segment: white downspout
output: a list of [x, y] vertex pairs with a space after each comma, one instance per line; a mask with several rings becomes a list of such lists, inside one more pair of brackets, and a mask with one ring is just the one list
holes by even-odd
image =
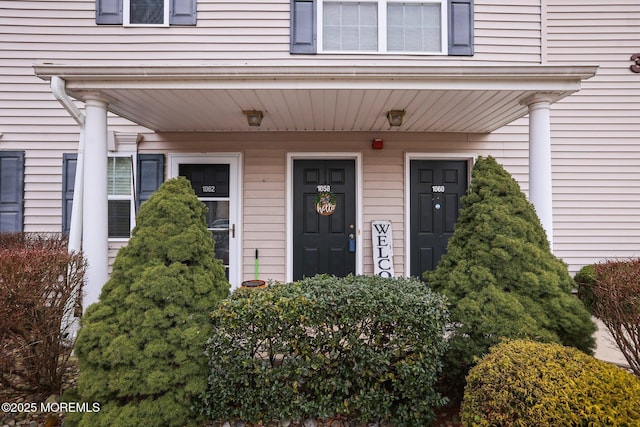
[[[69, 235], [68, 247], [68, 251], [79, 253], [82, 248], [82, 218], [84, 165], [85, 116], [73, 102], [67, 94], [65, 88], [65, 81], [57, 76], [52, 76], [50, 84], [54, 96], [78, 124], [80, 130], [77, 154], [76, 169]], [[78, 298], [70, 298], [67, 302], [65, 310], [66, 315], [61, 326], [63, 333], [71, 339], [75, 339], [79, 328], [79, 319], [76, 315], [76, 309], [78, 302]]]
[[61, 78], [57, 76], [51, 76], [51, 88], [55, 97], [65, 109], [78, 124], [80, 129], [80, 133], [77, 154], [76, 170], [69, 235], [69, 251], [81, 252], [82, 244], [82, 214], [84, 178], [84, 160], [85, 126], [85, 116], [78, 108], [67, 94], [65, 88], [65, 81]]

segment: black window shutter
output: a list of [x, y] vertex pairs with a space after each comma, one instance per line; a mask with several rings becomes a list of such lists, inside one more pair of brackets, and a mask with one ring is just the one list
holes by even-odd
[[196, 0], [171, 0], [170, 3], [170, 16], [169, 14], [170, 25], [175, 25], [196, 26]]
[[291, 0], [290, 27], [290, 53], [295, 54], [316, 54], [316, 30], [315, 7], [315, 1], [311, 0]]
[[138, 212], [140, 205], [150, 197], [160, 186], [164, 181], [164, 154], [138, 154], [137, 159], [136, 199], [136, 212]]
[[101, 25], [123, 25], [123, 0], [96, 0], [96, 24]]
[[23, 231], [24, 187], [24, 151], [0, 151], [0, 232], [19, 232]]
[[474, 37], [473, 0], [449, 0], [448, 11], [448, 21], [449, 19], [448, 33], [449, 45], [448, 54], [455, 56], [472, 56], [474, 53], [473, 41]]
[[62, 234], [69, 235], [71, 219], [74, 190], [77, 162], [77, 154], [73, 153], [63, 153], [62, 188]]

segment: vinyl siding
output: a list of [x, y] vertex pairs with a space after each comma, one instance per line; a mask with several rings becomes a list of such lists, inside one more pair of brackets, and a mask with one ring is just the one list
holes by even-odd
[[[471, 57], [375, 55], [289, 55], [289, 1], [198, 0], [198, 23], [197, 27], [127, 28], [120, 26], [95, 26], [94, 0], [0, 1], [0, 141], [0, 150], [25, 150], [25, 231], [59, 231], [61, 226], [61, 154], [77, 149], [78, 127], [53, 97], [47, 84], [33, 75], [33, 63], [147, 65], [162, 64], [288, 65], [292, 64], [375, 65], [445, 64], [449, 65], [528, 64], [601, 65], [597, 76], [583, 83], [583, 90], [552, 107], [555, 251], [575, 271], [583, 265], [611, 257], [637, 256], [640, 239], [640, 147], [636, 139], [640, 131], [640, 75], [629, 72], [629, 57], [640, 47], [640, 4], [635, 0], [563, 0], [475, 1], [475, 55]], [[243, 275], [252, 279], [255, 248], [260, 250], [260, 270], [269, 279], [284, 280], [286, 235], [286, 153], [290, 151], [363, 152], [363, 273], [372, 274], [370, 224], [372, 219], [392, 219], [396, 273], [404, 274], [404, 152], [467, 153], [495, 156], [518, 181], [523, 191], [528, 192], [528, 123], [525, 117], [489, 135], [331, 133], [176, 135], [149, 135], [140, 146], [141, 152], [194, 152], [244, 151], [243, 241]], [[138, 133], [145, 130], [121, 118], [109, 116], [109, 130]], [[384, 137], [386, 149], [372, 152], [369, 147], [372, 137]], [[110, 243], [110, 256], [114, 256], [122, 242]]]
[[[34, 76], [32, 64], [46, 62], [69, 64], [152, 64], [253, 63], [287, 65], [304, 61], [308, 63], [363, 65], [391, 63], [396, 65], [421, 63], [425, 61], [454, 63], [539, 62], [539, 49], [535, 47], [540, 33], [539, 8], [536, 1], [504, 2], [476, 0], [476, 56], [467, 58], [439, 56], [357, 55], [313, 55], [292, 57], [289, 53], [289, 1], [228, 1], [198, 0], [198, 25], [193, 27], [147, 28], [127, 28], [120, 26], [96, 26], [95, 21], [95, 0], [70, 0], [0, 1], [0, 133], [4, 134], [0, 142], [0, 149], [26, 149], [26, 174], [32, 181], [25, 187], [25, 231], [59, 231], [61, 204], [56, 198], [63, 152], [73, 151], [78, 139], [77, 126], [53, 97], [47, 84]], [[110, 129], [118, 131], [143, 131], [124, 120], [111, 115], [109, 123]], [[41, 168], [36, 170], [32, 166], [37, 157]]]
[[634, 74], [629, 70], [631, 54], [640, 52], [640, 34], [637, 29], [640, 18], [640, 4], [635, 0], [600, 1], [548, 0], [547, 60], [549, 64], [598, 64], [599, 68], [597, 75], [584, 83], [581, 91], [553, 106], [552, 116], [554, 199], [554, 251], [575, 270], [584, 265], [610, 258], [640, 257], [640, 147], [637, 136], [640, 131], [640, 74]]
[[[417, 133], [407, 134], [392, 132], [363, 133], [359, 132], [295, 132], [297, 133], [275, 132], [266, 134], [236, 133], [181, 133], [150, 135], [139, 145], [140, 152], [195, 153], [220, 154], [243, 151], [242, 242], [242, 276], [244, 281], [253, 278], [255, 250], [259, 250], [260, 279], [282, 281], [286, 279], [286, 239], [287, 217], [286, 205], [287, 171], [287, 154], [350, 153], [361, 153], [362, 159], [362, 229], [363, 274], [373, 274], [371, 235], [370, 221], [380, 219], [391, 220], [393, 224], [394, 264], [396, 274], [404, 274], [405, 256], [405, 152], [440, 155], [444, 153], [452, 155], [473, 153], [496, 156], [515, 174], [527, 172], [527, 159], [522, 157], [523, 144], [512, 143], [513, 135], [504, 136], [510, 143], [495, 141], [487, 135]], [[373, 138], [384, 138], [384, 150], [371, 150], [370, 145]]]

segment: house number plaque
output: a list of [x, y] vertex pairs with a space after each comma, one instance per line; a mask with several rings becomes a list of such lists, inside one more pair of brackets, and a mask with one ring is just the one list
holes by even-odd
[[216, 191], [216, 186], [214, 185], [203, 185], [202, 188], [202, 192], [205, 193], [215, 193]]

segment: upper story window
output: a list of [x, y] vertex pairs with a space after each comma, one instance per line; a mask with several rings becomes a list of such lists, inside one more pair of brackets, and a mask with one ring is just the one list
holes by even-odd
[[124, 25], [142, 25], [165, 26], [169, 25], [169, 0], [124, 0], [123, 10], [124, 14]]
[[431, 53], [436, 54], [443, 53], [446, 47], [443, 42], [446, 38], [446, 7], [443, 7], [443, 0], [419, 1], [408, 0], [401, 2], [389, 0], [367, 1], [359, 1], [345, 0], [341, 1], [325, 0], [320, 3], [318, 28], [320, 35], [322, 52], [376, 52]]
[[294, 54], [338, 53], [381, 53], [449, 55], [472, 56], [474, 51], [473, 44], [473, 33], [474, 23], [473, 0], [291, 0], [290, 52]]
[[148, 26], [168, 26], [179, 25], [192, 26], [196, 25], [196, 0], [96, 0], [96, 24], [103, 25]]

